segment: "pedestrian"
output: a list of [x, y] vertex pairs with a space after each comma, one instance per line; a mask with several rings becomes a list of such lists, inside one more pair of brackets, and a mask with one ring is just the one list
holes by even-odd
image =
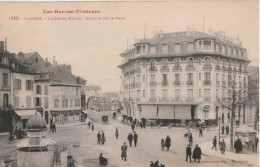
[[161, 150], [164, 150], [165, 144], [164, 139], [161, 139]]
[[143, 125], [141, 121], [140, 123], [140, 127], [143, 128]]
[[133, 137], [132, 133], [129, 133], [128, 138], [129, 144], [131, 148], [132, 144]]
[[102, 130], [101, 136], [101, 140], [102, 146], [106, 141], [105, 134]]
[[238, 120], [238, 127], [240, 124], [240, 120]]
[[53, 123], [51, 121], [50, 126], [50, 132], [53, 132]]
[[135, 128], [135, 124], [133, 122], [131, 125], [132, 130], [133, 132]]
[[225, 154], [225, 151], [226, 145], [224, 140], [224, 138], [220, 144], [220, 149], [222, 154]]
[[88, 125], [88, 126], [90, 130], [91, 123], [89, 120]]
[[190, 162], [191, 164], [191, 159], [192, 151], [190, 145], [187, 145], [186, 150], [186, 160], [187, 162], [189, 156]]
[[199, 137], [203, 137], [203, 130], [200, 126], [199, 131]]
[[15, 127], [14, 132], [14, 137], [18, 138], [17, 137], [18, 135], [18, 131], [17, 127]]
[[154, 165], [154, 167], [159, 167], [159, 161], [157, 160]]
[[222, 134], [224, 134], [224, 129], [225, 129], [223, 124], [222, 127]]
[[53, 130], [56, 134], [56, 125], [54, 121], [53, 124]]
[[134, 133], [134, 142], [135, 148], [137, 146], [137, 142], [138, 136], [135, 131]]
[[99, 160], [99, 164], [102, 166], [106, 166], [107, 164], [107, 158], [104, 158], [102, 153], [100, 153]]
[[92, 131], [94, 131], [94, 123], [93, 122], [91, 123]]
[[101, 139], [101, 135], [100, 131], [98, 131], [97, 138], [97, 144], [100, 144]]
[[21, 126], [18, 131], [18, 136], [17, 134], [18, 139], [22, 139], [23, 138], [22, 133]]
[[213, 140], [213, 145], [212, 149], [215, 147], [216, 152], [217, 150], [217, 137], [215, 136]]
[[150, 166], [150, 167], [154, 167], [154, 164], [152, 160]]
[[116, 132], [115, 133], [116, 139], [118, 139], [119, 133], [117, 128], [116, 127]]
[[121, 146], [121, 156], [123, 161], [123, 157], [124, 158], [126, 162], [127, 154], [127, 147], [125, 141], [123, 146]]
[[199, 164], [200, 162], [202, 152], [200, 147], [197, 145], [196, 146], [194, 149], [192, 158], [194, 158], [195, 163], [198, 158], [198, 160]]
[[226, 134], [229, 134], [229, 125], [227, 125], [226, 128]]
[[192, 146], [193, 142], [193, 138], [192, 133], [190, 133], [189, 138], [189, 145]]
[[255, 141], [255, 151], [257, 154], [257, 148], [259, 147], [257, 147], [259, 140], [256, 136]]
[[236, 153], [238, 153], [242, 151], [242, 143], [239, 137], [238, 137], [234, 144], [234, 148], [236, 149]]
[[169, 151], [169, 147], [171, 147], [171, 139], [168, 134], [165, 140], [165, 146], [167, 149], [167, 151]]

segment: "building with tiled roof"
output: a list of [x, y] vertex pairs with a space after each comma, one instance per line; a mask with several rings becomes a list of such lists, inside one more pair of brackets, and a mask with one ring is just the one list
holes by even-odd
[[[239, 93], [239, 100], [241, 100], [241, 90], [247, 89], [248, 77], [248, 67], [249, 61], [247, 57], [247, 50], [242, 46], [242, 42], [237, 38], [230, 38], [223, 32], [213, 32], [207, 33], [195, 31], [182, 31], [184, 32], [164, 33], [158, 33], [152, 38], [139, 40], [131, 47], [119, 55], [122, 57], [122, 63], [118, 66], [122, 71], [121, 79], [122, 85], [120, 93], [120, 97], [124, 108], [123, 113], [129, 117], [139, 119], [144, 118], [172, 122], [178, 122], [182, 120], [187, 120], [204, 119], [211, 120], [216, 122], [220, 115], [223, 123], [230, 122], [230, 114], [228, 110], [223, 108], [219, 102], [219, 99], [227, 99], [224, 92], [230, 85], [232, 78], [236, 83], [236, 89]], [[236, 119], [242, 119], [245, 115], [243, 103], [236, 108]]]

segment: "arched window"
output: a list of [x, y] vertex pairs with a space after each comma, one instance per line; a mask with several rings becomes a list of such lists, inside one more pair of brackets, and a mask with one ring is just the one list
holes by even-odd
[[175, 59], [175, 69], [180, 69], [181, 68], [180, 64], [180, 60], [179, 59]]
[[193, 66], [193, 59], [192, 58], [188, 58], [188, 65], [189, 67]]
[[221, 64], [220, 63], [220, 61], [218, 57], [216, 60], [217, 61], [217, 65]]
[[207, 57], [205, 59], [205, 64], [210, 64], [210, 59], [211, 58]]
[[140, 69], [140, 61], [137, 61], [136, 65], [138, 69], [139, 67]]
[[168, 65], [167, 60], [168, 59], [163, 59], [162, 61], [162, 65], [165, 66], [167, 66]]
[[155, 68], [155, 64], [154, 60], [151, 60], [150, 65], [151, 70], [153, 71]]

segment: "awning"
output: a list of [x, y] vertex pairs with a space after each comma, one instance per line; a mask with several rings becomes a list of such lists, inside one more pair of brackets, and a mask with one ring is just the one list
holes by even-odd
[[19, 117], [20, 115], [21, 119], [28, 119], [32, 116], [36, 114], [34, 113], [37, 113], [37, 115], [41, 115], [38, 111], [34, 110], [15, 110], [15, 112]]
[[82, 110], [82, 113], [87, 114], [88, 114], [88, 112], [92, 111], [90, 110], [86, 109], [88, 110]]

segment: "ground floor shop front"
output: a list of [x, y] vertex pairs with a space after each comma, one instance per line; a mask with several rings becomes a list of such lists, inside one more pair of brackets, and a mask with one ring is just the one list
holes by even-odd
[[68, 110], [56, 111], [52, 111], [51, 109], [50, 113], [50, 117], [48, 117], [47, 113], [48, 114], [49, 114], [46, 110], [45, 114], [45, 121], [49, 123], [49, 121], [46, 121], [46, 119], [50, 118], [50, 123], [52, 121], [58, 124], [62, 124], [61, 125], [65, 124], [69, 124], [78, 122], [82, 122], [84, 116], [81, 112], [81, 110]]
[[[231, 111], [214, 102], [203, 102], [181, 103], [148, 103], [126, 102], [122, 102], [123, 109], [122, 110], [122, 115], [125, 115], [125, 117], [129, 117], [140, 120], [143, 118], [153, 120], [198, 120], [198, 119], [203, 120], [211, 120], [215, 122], [218, 121], [224, 125], [229, 124], [231, 119]], [[241, 123], [250, 123], [254, 121], [254, 117], [256, 112], [255, 108], [247, 106], [243, 106], [242, 104], [234, 109], [233, 119]]]

